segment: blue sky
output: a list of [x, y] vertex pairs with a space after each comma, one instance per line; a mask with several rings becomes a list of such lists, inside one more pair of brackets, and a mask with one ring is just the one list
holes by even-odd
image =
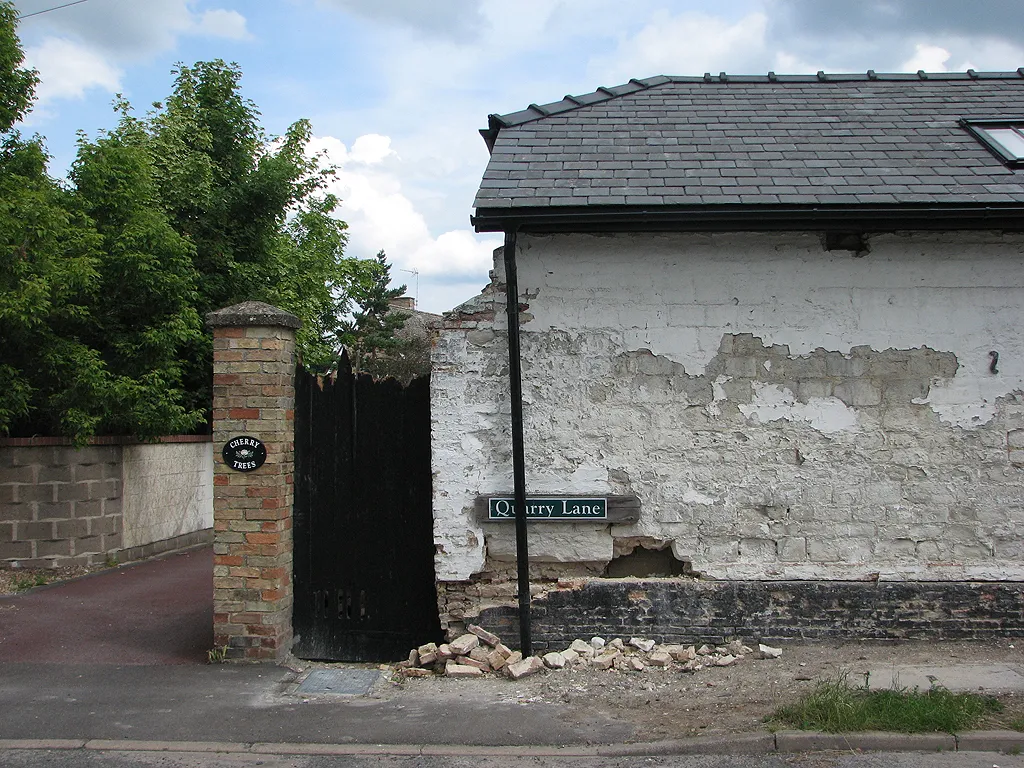
[[[394, 265], [393, 275], [416, 294], [416, 269], [420, 308], [442, 312], [471, 297], [485, 285], [496, 237], [474, 235], [468, 221], [474, 192], [488, 157], [478, 132], [491, 112], [503, 113], [637, 78], [668, 74], [867, 71], [1013, 70], [1024, 65], [1024, 4], [1017, 0], [864, 0], [854, 3], [825, 0], [632, 0], [340, 0], [88, 0], [77, 5], [25, 19], [19, 30], [29, 63], [41, 72], [40, 100], [24, 129], [46, 136], [54, 173], [62, 175], [74, 157], [76, 130], [92, 135], [113, 124], [112, 97], [121, 91], [140, 112], [169, 93], [174, 63], [220, 58], [242, 65], [244, 94], [259, 105], [267, 132], [278, 135], [299, 117], [311, 119], [317, 142], [340, 168], [334, 191], [344, 200], [340, 215], [350, 224], [349, 254], [370, 257], [383, 247]], [[15, 0], [19, 13], [30, 14], [69, 0]]]

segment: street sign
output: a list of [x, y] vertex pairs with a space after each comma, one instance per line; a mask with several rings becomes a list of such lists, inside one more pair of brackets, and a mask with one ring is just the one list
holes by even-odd
[[263, 465], [267, 457], [267, 452], [264, 443], [258, 439], [250, 436], [237, 436], [228, 441], [224, 446], [222, 452], [223, 461], [233, 470], [244, 472], [254, 471]]
[[[526, 497], [526, 516], [528, 520], [563, 521], [607, 520], [607, 499], [591, 497]], [[515, 508], [514, 499], [510, 497], [489, 497], [488, 502], [488, 521], [515, 520]]]

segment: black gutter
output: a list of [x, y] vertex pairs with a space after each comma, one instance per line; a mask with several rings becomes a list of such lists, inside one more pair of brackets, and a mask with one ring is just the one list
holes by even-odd
[[532, 656], [530, 589], [526, 504], [525, 465], [519, 305], [516, 257], [517, 233], [514, 228], [505, 232], [504, 250], [510, 389], [515, 520], [519, 605], [520, 649], [524, 658]]
[[471, 220], [477, 232], [493, 232], [520, 229], [538, 232], [688, 231], [693, 232], [783, 231], [886, 232], [905, 230], [952, 231], [967, 230], [1024, 230], [1024, 202], [999, 204], [957, 204], [941, 205], [919, 204], [885, 205], [816, 205], [784, 206], [771, 204], [688, 206], [579, 206], [479, 208]]

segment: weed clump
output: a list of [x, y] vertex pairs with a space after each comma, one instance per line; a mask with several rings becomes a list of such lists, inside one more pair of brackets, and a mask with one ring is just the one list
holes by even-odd
[[954, 693], [934, 683], [926, 690], [901, 688], [896, 680], [889, 689], [870, 690], [867, 678], [863, 686], [851, 685], [845, 672], [835, 677], [820, 681], [813, 690], [793, 704], [777, 709], [767, 720], [774, 725], [805, 730], [818, 730], [832, 733], [870, 730], [912, 733], [933, 732], [955, 733], [974, 728], [986, 715], [1002, 711], [1002, 704], [994, 697], [968, 693]]
[[29, 590], [39, 586], [43, 586], [49, 583], [50, 580], [48, 576], [42, 573], [31, 573], [33, 574], [19, 575], [14, 577], [13, 582], [13, 587], [15, 592], [20, 592]]

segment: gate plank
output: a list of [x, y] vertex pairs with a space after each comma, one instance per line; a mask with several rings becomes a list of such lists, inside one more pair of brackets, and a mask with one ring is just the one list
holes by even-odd
[[346, 661], [393, 661], [404, 657], [412, 646], [443, 639], [437, 612], [433, 564], [432, 503], [430, 448], [429, 378], [416, 379], [406, 387], [393, 380], [374, 381], [369, 375], [354, 376], [344, 356], [336, 379], [319, 381], [300, 369], [296, 412], [295, 621], [295, 655], [301, 658]]

